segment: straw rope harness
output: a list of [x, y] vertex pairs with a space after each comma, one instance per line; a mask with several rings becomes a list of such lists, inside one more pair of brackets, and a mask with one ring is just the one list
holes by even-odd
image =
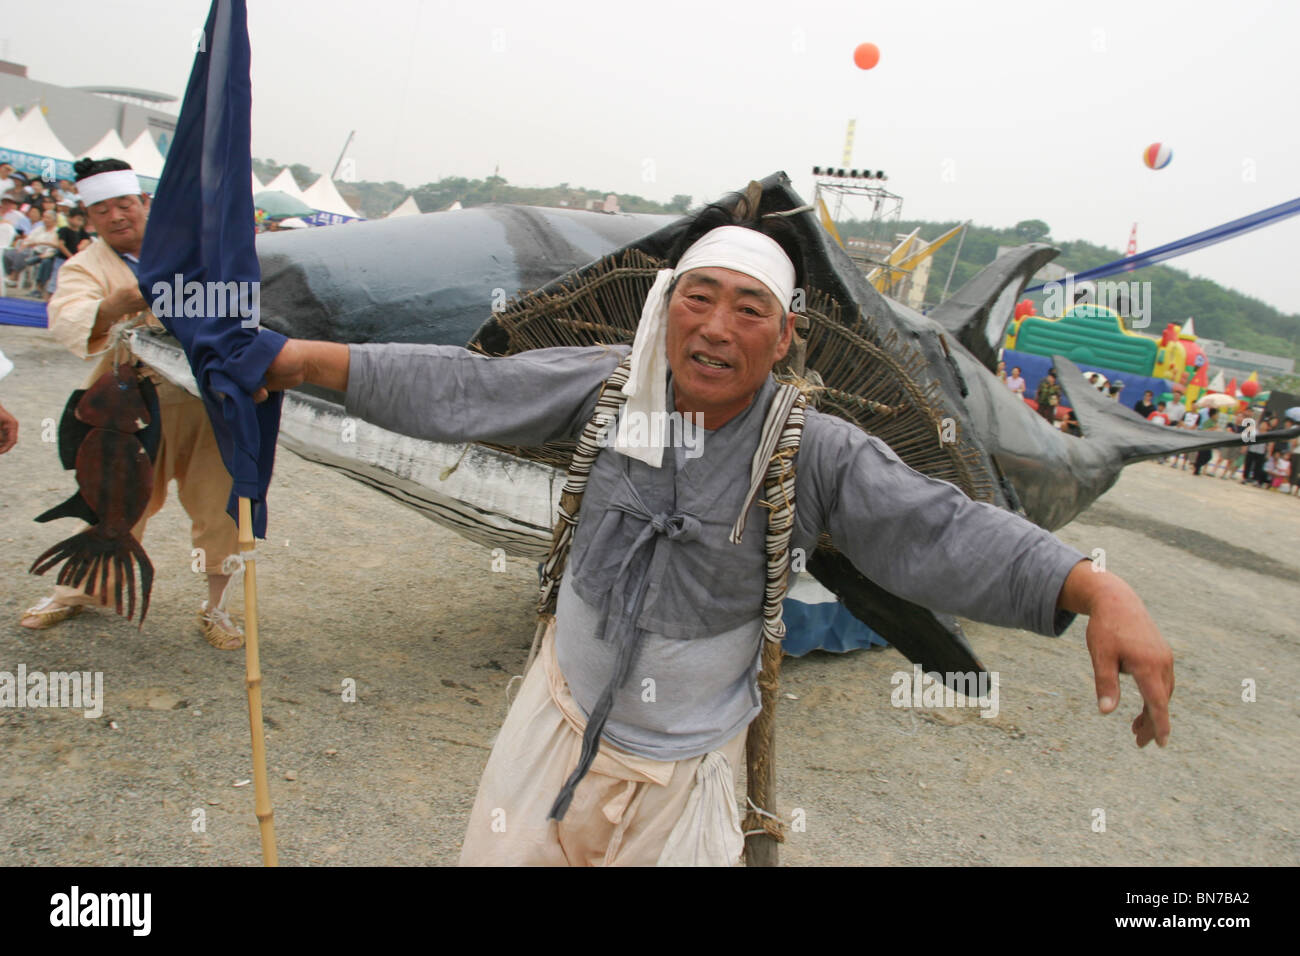
[[[806, 398], [795, 385], [780, 385], [767, 412], [751, 468], [751, 481], [745, 501], [729, 538], [736, 545], [742, 540], [748, 513], [762, 487], [765, 493], [759, 504], [769, 510], [765, 543], [766, 566], [762, 632], [764, 637], [759, 685], [763, 709], [750, 725], [747, 741], [750, 810], [745, 819], [746, 834], [763, 833], [783, 842], [782, 821], [765, 805], [773, 803], [771, 792], [772, 745], [782, 640], [786, 634], [782, 613], [790, 566], [790, 544], [795, 518], [795, 462], [802, 435]], [[627, 398], [621, 390], [630, 372], [630, 355], [605, 381], [592, 414], [580, 436], [563, 487], [550, 551], [541, 569], [539, 621], [524, 673], [532, 666], [544, 633], [555, 613], [560, 579], [564, 572], [590, 471]]]

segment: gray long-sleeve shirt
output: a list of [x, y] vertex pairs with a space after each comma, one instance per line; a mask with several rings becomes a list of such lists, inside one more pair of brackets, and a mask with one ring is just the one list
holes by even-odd
[[[635, 626], [644, 632], [632, 671], [618, 694], [603, 736], [619, 747], [655, 759], [674, 760], [709, 752], [739, 732], [759, 710], [756, 686], [763, 591], [765, 512], [754, 504], [740, 545], [727, 540], [749, 485], [749, 468], [775, 382], [770, 377], [748, 408], [721, 428], [705, 433], [698, 458], [668, 453], [659, 470], [605, 448], [593, 466], [557, 607], [556, 655], [575, 699], [588, 713], [608, 682], [614, 654], [609, 632]], [[908, 467], [883, 443], [841, 419], [808, 410], [796, 470], [796, 523], [791, 546], [811, 553], [822, 530], [865, 576], [900, 597], [939, 611], [1052, 635], [1061, 633], [1073, 616], [1055, 608], [1066, 575], [1085, 556], [1018, 515], [969, 499], [950, 484], [926, 477]], [[491, 359], [451, 346], [351, 345], [347, 412], [392, 431], [439, 442], [487, 441], [523, 446], [576, 437], [592, 413], [600, 386], [624, 356], [627, 347], [556, 348]], [[676, 516], [678, 532], [645, 537], [653, 517]]]

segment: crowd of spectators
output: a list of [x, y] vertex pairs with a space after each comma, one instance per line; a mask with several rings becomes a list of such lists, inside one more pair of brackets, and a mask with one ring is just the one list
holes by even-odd
[[6, 294], [22, 286], [24, 273], [30, 272], [32, 287], [29, 296], [47, 301], [53, 293], [59, 268], [65, 261], [92, 241], [93, 233], [87, 231], [87, 214], [79, 200], [74, 183], [65, 179], [48, 183], [37, 177], [29, 177], [9, 164], [0, 162], [0, 242]]
[[[1155, 401], [1154, 392], [1148, 390], [1132, 406], [1135, 413], [1156, 425], [1194, 431], [1224, 431], [1243, 435], [1240, 444], [1168, 456], [1159, 461], [1184, 470], [1190, 466], [1193, 474], [1240, 480], [1242, 484], [1280, 490], [1287, 494], [1300, 495], [1300, 441], [1250, 441], [1256, 435], [1283, 429], [1298, 423], [1281, 416], [1269, 416], [1260, 408], [1240, 409], [1228, 415], [1213, 407], [1188, 409], [1184, 405]], [[1040, 381], [1033, 401], [1038, 413], [1052, 425], [1075, 435], [1081, 435], [1077, 419], [1071, 410], [1060, 412], [1062, 395], [1055, 368], [1050, 368]], [[1026, 384], [1017, 366], [1006, 372], [1004, 363], [999, 362], [997, 375], [1006, 388], [1025, 399]], [[1102, 387], [1112, 399], [1119, 401], [1124, 383], [1116, 381]]]

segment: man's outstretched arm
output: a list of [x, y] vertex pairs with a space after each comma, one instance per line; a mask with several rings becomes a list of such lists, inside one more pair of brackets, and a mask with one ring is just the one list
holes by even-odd
[[[920, 605], [990, 623], [1059, 635], [1077, 613], [1089, 615], [1086, 638], [1094, 669], [1096, 691], [1102, 713], [1114, 712], [1119, 700], [1118, 673], [1132, 674], [1144, 699], [1144, 709], [1131, 726], [1140, 747], [1154, 739], [1164, 747], [1170, 730], [1168, 704], [1173, 688], [1172, 654], [1138, 595], [1120, 577], [1096, 570], [1083, 554], [1027, 520], [991, 505], [970, 500], [950, 484], [925, 477], [908, 468], [890, 449], [846, 424], [810, 414], [800, 464], [811, 476], [805, 520], [821, 521], [839, 548], [866, 577], [895, 594]], [[825, 515], [807, 514], [826, 501]]]
[[1173, 656], [1142, 601], [1129, 585], [1120, 578], [1105, 571], [1097, 571], [1091, 561], [1082, 561], [1073, 568], [1063, 584], [1058, 599], [1058, 609], [1088, 615], [1086, 641], [1092, 659], [1099, 710], [1107, 715], [1118, 707], [1120, 692], [1118, 675], [1125, 672], [1134, 678], [1144, 702], [1143, 709], [1131, 726], [1138, 746], [1143, 747], [1153, 739], [1162, 747], [1166, 745], [1170, 730], [1169, 701], [1174, 689]]
[[297, 339], [289, 339], [266, 372], [266, 387], [254, 395], [256, 401], [264, 401], [268, 391], [281, 391], [306, 383], [345, 392], [348, 383], [350, 356], [347, 344]]

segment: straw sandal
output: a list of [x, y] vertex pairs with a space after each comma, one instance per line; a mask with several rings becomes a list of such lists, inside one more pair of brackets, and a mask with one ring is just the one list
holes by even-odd
[[202, 604], [197, 618], [204, 637], [210, 645], [219, 650], [234, 651], [242, 648], [245, 642], [243, 630], [222, 608], [209, 609], [209, 602], [205, 600]]
[[[52, 597], [45, 597], [32, 607], [26, 610], [20, 622], [21, 626], [35, 630], [47, 629], [81, 612], [83, 605], [68, 605], [59, 603]], [[34, 619], [34, 623], [28, 623], [28, 619]]]

